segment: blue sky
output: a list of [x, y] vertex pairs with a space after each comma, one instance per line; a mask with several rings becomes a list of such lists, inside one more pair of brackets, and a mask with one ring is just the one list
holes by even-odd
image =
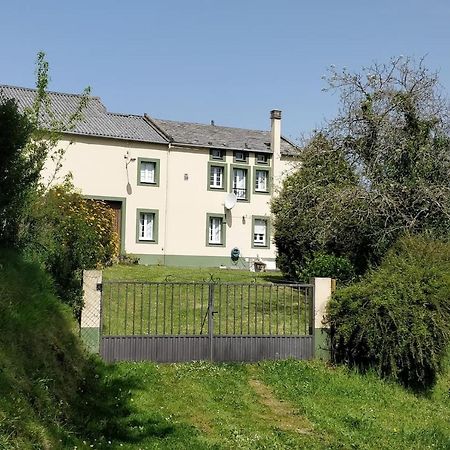
[[374, 61], [383, 62], [399, 54], [419, 57], [426, 55], [427, 66], [440, 72], [441, 83], [447, 91], [450, 85], [450, 2], [442, 0], [375, 0], [318, 0], [314, 1], [276, 0], [153, 0], [117, 1], [113, 0], [41, 1], [3, 0], [1, 6], [0, 48], [1, 62], [0, 83], [32, 87], [34, 83], [34, 61], [39, 50], [45, 51], [51, 68], [51, 89], [67, 92], [79, 92], [86, 86], [91, 86], [93, 94], [100, 96], [109, 111], [141, 114], [145, 112], [159, 118], [206, 123], [213, 119], [219, 125], [264, 129], [269, 128], [269, 111], [274, 108], [283, 109], [283, 134], [294, 139], [309, 132], [334, 115], [338, 106], [338, 96], [322, 92], [324, 83], [321, 77], [330, 65], [358, 70]]

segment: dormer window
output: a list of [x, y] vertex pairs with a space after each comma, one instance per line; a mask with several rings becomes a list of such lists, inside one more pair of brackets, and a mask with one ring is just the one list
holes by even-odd
[[234, 161], [237, 162], [247, 162], [247, 153], [243, 151], [235, 151], [234, 154]]
[[218, 160], [223, 160], [224, 156], [224, 151], [220, 149], [211, 149], [210, 152], [211, 159]]
[[262, 153], [257, 153], [256, 156], [256, 164], [262, 164], [267, 165], [269, 161], [269, 157], [268, 154]]

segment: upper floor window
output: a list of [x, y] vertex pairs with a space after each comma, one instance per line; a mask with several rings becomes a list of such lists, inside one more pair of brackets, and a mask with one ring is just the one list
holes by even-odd
[[265, 165], [269, 163], [269, 155], [264, 153], [257, 153], [255, 158], [256, 164], [265, 164]]
[[154, 162], [149, 162], [143, 161], [142, 163], [141, 161], [140, 175], [140, 179], [141, 183], [155, 183], [155, 175], [156, 163]]
[[211, 159], [218, 160], [223, 160], [224, 158], [224, 151], [220, 149], [211, 149], [210, 152]]
[[224, 167], [220, 166], [210, 166], [210, 187], [214, 189], [223, 189], [224, 175]]
[[235, 167], [237, 168], [233, 168], [233, 177], [232, 181], [233, 185], [233, 190], [238, 200], [248, 200], [248, 170], [243, 168], [239, 168]]
[[208, 162], [208, 173], [207, 190], [226, 190], [227, 186], [226, 180], [227, 172], [227, 165], [216, 162]]
[[159, 160], [153, 159], [148, 159], [138, 158], [138, 185], [142, 185], [157, 186], [159, 185]]
[[264, 192], [264, 193], [268, 192], [268, 185], [269, 171], [267, 170], [255, 170], [255, 192]]
[[234, 154], [234, 161], [237, 162], [247, 162], [248, 158], [248, 156], [247, 152], [241, 151], [235, 151]]

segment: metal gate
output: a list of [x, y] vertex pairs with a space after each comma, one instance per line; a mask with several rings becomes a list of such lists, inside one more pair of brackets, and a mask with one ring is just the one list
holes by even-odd
[[313, 358], [314, 294], [312, 285], [298, 284], [223, 283], [209, 282], [145, 282], [107, 281], [102, 284], [100, 353], [106, 361], [130, 360], [134, 361], [149, 360], [159, 362], [180, 362], [198, 360], [225, 361], [257, 361], [265, 359], [282, 359], [290, 357], [301, 359]]

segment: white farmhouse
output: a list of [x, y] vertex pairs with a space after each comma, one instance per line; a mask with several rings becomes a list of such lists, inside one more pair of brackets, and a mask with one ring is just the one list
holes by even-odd
[[[285, 173], [290, 170], [298, 152], [297, 147], [281, 136], [281, 111], [273, 110], [270, 115], [271, 131], [259, 131], [218, 126], [212, 123], [208, 125], [156, 119], [148, 116], [109, 113], [98, 97], [90, 97], [82, 119], [70, 133], [65, 133], [60, 143], [66, 150], [60, 175], [71, 173], [75, 185], [86, 198], [105, 200], [116, 212], [116, 223], [121, 239], [121, 252], [138, 256], [140, 264], [252, 268], [254, 261], [258, 259], [266, 263], [269, 269], [275, 268], [276, 249], [271, 239], [270, 202], [274, 191]], [[50, 92], [51, 108], [58, 118], [68, 117], [75, 110], [80, 99], [79, 95]], [[21, 108], [31, 106], [36, 90], [9, 86], [0, 86], [0, 91], [6, 97], [15, 98]], [[230, 256], [233, 249], [239, 249], [239, 258], [234, 262]]]

